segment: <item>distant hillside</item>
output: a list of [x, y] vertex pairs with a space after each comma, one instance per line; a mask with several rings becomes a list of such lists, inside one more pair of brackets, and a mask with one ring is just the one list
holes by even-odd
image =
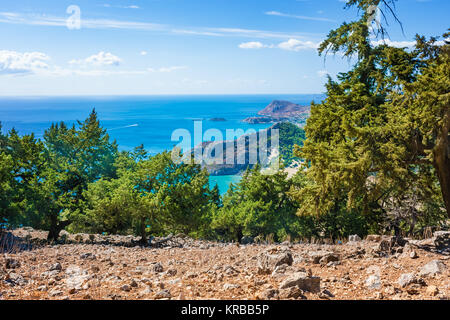
[[[198, 148], [202, 148], [211, 151], [217, 144], [221, 145], [224, 151], [223, 154], [223, 164], [208, 165], [205, 163], [201, 164], [207, 168], [208, 172], [212, 175], [218, 176], [223, 175], [232, 175], [239, 174], [246, 170], [249, 167], [253, 167], [253, 165], [249, 163], [249, 145], [250, 137], [256, 136], [259, 142], [261, 132], [272, 129], [279, 129], [279, 148], [282, 160], [285, 166], [289, 166], [296, 159], [293, 154], [293, 149], [295, 144], [302, 145], [305, 138], [305, 133], [303, 129], [294, 124], [287, 122], [275, 123], [272, 127], [253, 134], [241, 136], [241, 137], [233, 141], [204, 142], [201, 146], [197, 146], [193, 151]], [[234, 164], [226, 164], [226, 147], [227, 143], [233, 143], [234, 147]], [[271, 150], [271, 136], [269, 131], [268, 136], [268, 157], [273, 156], [273, 150]], [[245, 162], [241, 164], [237, 164], [237, 154], [241, 154], [245, 152]], [[212, 152], [211, 157], [215, 156], [214, 152]], [[245, 144], [245, 149], [241, 148]], [[258, 161], [260, 160], [258, 156]]]
[[258, 112], [258, 116], [250, 117], [242, 121], [250, 124], [271, 123], [275, 123], [285, 121], [298, 122], [299, 119], [305, 119], [309, 114], [310, 110], [310, 106], [303, 106], [287, 101], [275, 100], [272, 102], [262, 110]]
[[277, 100], [272, 101], [267, 107], [257, 113], [259, 115], [275, 117], [292, 117], [309, 112], [310, 108], [309, 106], [303, 106], [287, 101]]

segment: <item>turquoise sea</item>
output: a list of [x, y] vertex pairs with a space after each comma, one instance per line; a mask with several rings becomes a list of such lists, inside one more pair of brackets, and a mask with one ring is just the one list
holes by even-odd
[[[107, 129], [111, 138], [116, 139], [120, 149], [129, 150], [141, 144], [152, 154], [172, 149], [179, 141], [171, 141], [172, 132], [177, 129], [187, 129], [193, 136], [194, 126], [194, 121], [201, 120], [203, 132], [211, 128], [220, 129], [225, 137], [225, 129], [241, 129], [246, 130], [250, 128], [257, 130], [267, 128], [267, 124], [252, 125], [241, 122], [246, 118], [255, 115], [273, 100], [278, 99], [286, 100], [303, 105], [309, 105], [312, 100], [319, 101], [323, 99], [323, 95], [225, 95], [185, 96], [131, 96], [47, 97], [0, 97], [0, 121], [3, 127], [2, 131], [6, 132], [13, 127], [22, 134], [34, 132], [37, 138], [42, 138], [45, 130], [54, 122], [64, 121], [68, 124], [76, 123], [76, 120], [84, 120], [93, 108], [97, 110], [102, 126]], [[233, 176], [223, 176], [219, 177], [211, 177], [211, 185], [218, 183], [221, 193], [226, 192], [230, 183], [239, 181], [239, 177]], [[227, 121], [211, 121], [212, 118], [223, 118]]]

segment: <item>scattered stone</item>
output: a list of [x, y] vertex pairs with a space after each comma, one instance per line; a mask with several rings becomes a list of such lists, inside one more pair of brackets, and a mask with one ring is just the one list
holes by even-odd
[[433, 240], [434, 244], [438, 250], [445, 250], [450, 248], [450, 231], [435, 231], [433, 235]]
[[173, 269], [169, 269], [166, 271], [166, 275], [171, 276], [175, 276], [177, 273], [177, 269], [175, 269], [171, 268]]
[[23, 286], [27, 284], [28, 284], [28, 280], [25, 279], [21, 274], [15, 273], [12, 272], [7, 275], [5, 280], [8, 283], [12, 286]]
[[384, 298], [383, 293], [381, 292], [376, 292], [374, 298], [378, 300], [380, 300]]
[[18, 260], [8, 258], [5, 262], [5, 268], [8, 269], [13, 269], [20, 268], [21, 264]]
[[184, 276], [184, 278], [188, 279], [192, 279], [198, 277], [198, 274], [194, 272], [190, 271], [188, 271]]
[[97, 273], [100, 272], [100, 268], [97, 266], [93, 266], [92, 265], [91, 270], [93, 273]]
[[72, 295], [76, 293], [78, 291], [74, 288], [70, 288], [72, 289], [69, 289], [68, 293]]
[[63, 292], [61, 290], [53, 289], [53, 290], [49, 292], [49, 296], [51, 297], [62, 296]]
[[382, 288], [381, 287], [381, 280], [379, 275], [375, 274], [371, 275], [365, 280], [365, 286], [370, 289], [373, 290]]
[[302, 290], [310, 292], [316, 293], [320, 291], [320, 277], [314, 277], [310, 276], [306, 273], [301, 272], [297, 272], [290, 276], [281, 283], [280, 288], [281, 289], [285, 289], [290, 287], [297, 286]]
[[348, 241], [351, 242], [360, 242], [361, 240], [361, 238], [357, 235], [350, 235]]
[[329, 299], [334, 297], [334, 296], [329, 290], [325, 289], [323, 290], [318, 294], [319, 298], [328, 300]]
[[438, 295], [439, 293], [439, 289], [435, 286], [432, 285], [432, 286], [427, 287], [426, 291], [427, 295], [434, 296]]
[[446, 268], [445, 264], [442, 262], [438, 260], [432, 260], [421, 268], [419, 272], [420, 276], [433, 276], [437, 274], [441, 274]]
[[121, 286], [121, 288], [120, 288], [122, 291], [129, 292], [131, 291], [131, 287], [129, 285], [125, 284], [126, 285]]
[[308, 256], [311, 258], [313, 263], [316, 264], [320, 264], [321, 259], [329, 255], [333, 255], [333, 252], [323, 251], [310, 251], [312, 252], [308, 252]]
[[277, 266], [273, 272], [272, 273], [272, 277], [283, 276], [285, 274], [288, 267], [288, 265], [286, 264], [282, 264], [284, 265]]
[[419, 257], [418, 256], [415, 250], [414, 250], [412, 251], [411, 251], [409, 256], [410, 256], [411, 259], [415, 259]]
[[65, 282], [68, 289], [72, 289], [73, 288], [77, 290], [81, 290], [84, 282], [88, 280], [90, 278], [89, 274], [78, 266], [74, 265], [70, 265], [66, 270], [66, 278]]
[[62, 267], [60, 263], [56, 263], [52, 265], [51, 265], [49, 269], [49, 271], [61, 271], [62, 269]]
[[80, 254], [80, 259], [95, 260], [96, 258], [96, 256], [94, 254], [90, 253], [85, 253], [81, 255]]
[[223, 285], [223, 289], [225, 290], [229, 290], [236, 289], [240, 288], [240, 285], [238, 284], [232, 284], [226, 283]]
[[319, 260], [319, 263], [323, 265], [332, 262], [337, 262], [341, 259], [340, 258], [338, 255], [334, 254], [328, 254], [324, 256]]
[[270, 274], [274, 271], [276, 267], [281, 265], [286, 264], [290, 266], [293, 264], [293, 260], [292, 253], [288, 250], [278, 254], [269, 254], [265, 252], [261, 254], [258, 258], [258, 274]]
[[366, 237], [366, 241], [373, 242], [380, 242], [382, 240], [382, 236], [380, 235], [369, 235]]
[[268, 289], [258, 295], [257, 294], [257, 299], [262, 300], [269, 300], [276, 299], [278, 298], [280, 293], [279, 290], [271, 288], [269, 289]]
[[165, 289], [163, 290], [162, 290], [157, 293], [156, 292], [155, 299], [170, 299], [172, 296], [169, 290]]
[[280, 289], [279, 294], [278, 293], [279, 298], [283, 300], [290, 299], [306, 299], [305, 295], [304, 297], [304, 292], [298, 286], [295, 286], [284, 289]]
[[134, 280], [132, 280], [130, 284], [130, 286], [135, 288], [138, 287], [138, 283]]
[[158, 262], [159, 263], [154, 264], [153, 267], [153, 271], [156, 273], [162, 273], [164, 270], [162, 264]]
[[405, 273], [400, 276], [397, 282], [403, 288], [407, 287], [408, 285], [415, 284], [422, 286], [426, 285], [425, 281], [421, 278], [417, 278], [414, 273]]
[[233, 267], [231, 266], [226, 266], [224, 270], [224, 272], [225, 274], [230, 276], [234, 276], [240, 273], [240, 272]]
[[251, 244], [255, 243], [254, 242], [254, 238], [249, 236], [244, 236], [243, 238], [242, 236], [240, 243], [244, 245]]
[[390, 240], [384, 239], [382, 240], [381, 240], [378, 246], [378, 250], [382, 252], [390, 252], [392, 245]]

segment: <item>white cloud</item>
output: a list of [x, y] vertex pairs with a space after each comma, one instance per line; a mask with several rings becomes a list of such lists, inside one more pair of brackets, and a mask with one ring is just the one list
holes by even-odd
[[118, 66], [122, 61], [120, 58], [112, 54], [107, 52], [102, 51], [97, 54], [91, 56], [85, 59], [72, 60], [68, 63], [70, 64], [85, 65], [102, 66]]
[[50, 57], [43, 53], [37, 52], [31, 52], [21, 53], [13, 51], [2, 50], [0, 53], [0, 74], [32, 74], [48, 68], [47, 60], [50, 60]]
[[385, 44], [392, 47], [403, 48], [409, 47], [408, 48], [412, 47], [417, 43], [414, 41], [393, 41], [389, 39], [381, 39], [377, 41], [371, 41], [372, 45], [376, 46]]
[[120, 75], [124, 76], [135, 75], [144, 75], [148, 73], [146, 71], [136, 70], [100, 70], [96, 69], [90, 70], [71, 69], [63, 68], [57, 66], [41, 74], [48, 76], [62, 77], [73, 76], [86, 76], [90, 77], [105, 76], [113, 76]]
[[251, 42], [240, 43], [239, 48], [244, 49], [260, 49], [266, 47], [265, 45], [260, 42], [253, 41]]
[[136, 5], [121, 6], [119, 5], [114, 6], [109, 4], [104, 4], [103, 7], [111, 8], [112, 7], [116, 8], [129, 9], [139, 9], [140, 7]]
[[327, 70], [319, 70], [318, 72], [317, 70], [317, 75], [321, 78], [327, 76], [329, 74]]
[[145, 56], [149, 53], [146, 51], [142, 51], [139, 53], [143, 56]]
[[162, 67], [157, 69], [151, 68], [147, 68], [148, 72], [156, 72], [167, 73], [179, 70], [186, 69], [188, 68], [185, 66], [171, 66], [169, 67]]
[[[240, 37], [270, 38], [281, 39], [298, 38], [314, 36], [320, 36], [320, 33], [306, 33], [298, 32], [292, 33], [262, 30], [257, 30], [237, 28], [190, 27], [176, 28], [169, 25], [155, 23], [105, 19], [88, 19], [84, 18], [81, 22], [81, 28], [92, 29], [112, 29], [139, 30], [155, 32], [164, 32], [170, 34], [179, 34], [205, 36], [223, 37], [227, 36]], [[67, 17], [61, 17], [26, 14], [10, 12], [0, 12], [0, 23], [39, 26], [47, 26], [67, 28]]]
[[238, 48], [245, 49], [252, 49], [273, 48], [277, 48], [290, 51], [298, 51], [312, 49], [317, 49], [320, 44], [315, 42], [309, 41], [304, 41], [292, 38], [284, 42], [279, 43], [278, 45], [270, 44], [265, 44], [258, 41], [245, 42], [240, 44]]
[[280, 43], [278, 46], [280, 49], [292, 51], [299, 51], [309, 49], [317, 49], [319, 45], [318, 44], [311, 41], [303, 41], [295, 39], [288, 39], [290, 40]]
[[315, 17], [298, 15], [289, 14], [276, 11], [269, 11], [264, 13], [267, 15], [283, 17], [298, 19], [303, 20], [317, 21], [330, 22], [336, 22], [336, 21], [331, 19], [319, 17]]

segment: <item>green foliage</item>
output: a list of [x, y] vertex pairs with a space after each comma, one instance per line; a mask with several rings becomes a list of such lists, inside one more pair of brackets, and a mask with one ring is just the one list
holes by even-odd
[[282, 170], [272, 175], [264, 175], [257, 166], [253, 169], [245, 173], [241, 181], [236, 186], [232, 186], [227, 194], [223, 199], [223, 206], [215, 213], [211, 227], [216, 230], [217, 234], [221, 237], [230, 240], [240, 240], [242, 236], [253, 236], [275, 234], [279, 234], [283, 229], [286, 234], [291, 234], [291, 223], [298, 219], [295, 217], [296, 207], [287, 194], [291, 186], [292, 182]]
[[118, 169], [118, 177], [110, 180], [101, 179], [91, 184], [85, 192], [86, 206], [86, 215], [81, 215], [77, 225], [79, 230], [88, 230], [92, 232], [126, 233], [131, 231], [142, 237], [142, 241], [146, 242], [147, 234], [160, 235], [170, 233], [180, 233], [199, 235], [208, 223], [208, 215], [215, 206], [217, 198], [209, 189], [208, 174], [198, 165], [172, 162], [171, 153], [166, 152], [147, 158], [143, 156], [136, 157], [136, 152], [123, 153], [118, 157], [115, 165]]
[[[307, 138], [303, 147], [297, 150], [296, 155], [306, 159], [308, 181], [313, 182], [294, 191], [293, 196], [300, 204], [299, 214], [327, 214], [340, 211], [340, 205], [344, 200], [347, 212], [363, 212], [369, 214], [393, 213], [392, 202], [404, 204], [404, 196], [416, 190], [424, 190], [418, 203], [423, 203], [437, 192], [434, 187], [437, 177], [448, 176], [450, 165], [443, 169], [436, 165], [436, 149], [437, 133], [443, 128], [448, 110], [448, 63], [429, 56], [429, 52], [441, 55], [448, 50], [448, 44], [441, 50], [429, 45], [419, 38], [416, 51], [390, 47], [384, 44], [374, 46], [367, 23], [370, 6], [382, 4], [390, 11], [395, 1], [354, 0], [347, 2], [347, 7], [356, 6], [360, 9], [360, 19], [351, 23], [345, 23], [330, 33], [319, 49], [320, 54], [339, 52], [357, 62], [349, 72], [339, 74], [336, 81], [330, 78], [326, 86], [327, 98], [323, 103], [311, 106], [311, 114], [305, 129]], [[432, 141], [430, 157], [425, 160], [419, 141]], [[449, 142], [445, 140], [446, 155], [442, 156], [448, 161]], [[448, 137], [448, 128], [444, 129], [443, 137]], [[423, 100], [415, 93], [423, 91]], [[445, 185], [440, 177], [442, 191]], [[383, 36], [386, 30], [382, 29]]]
[[296, 125], [289, 122], [283, 122], [278, 124], [273, 128], [279, 130], [279, 141], [280, 153], [282, 161], [285, 166], [289, 166], [295, 161], [301, 160], [294, 155], [294, 146], [302, 146], [303, 142], [306, 138], [304, 130]]

